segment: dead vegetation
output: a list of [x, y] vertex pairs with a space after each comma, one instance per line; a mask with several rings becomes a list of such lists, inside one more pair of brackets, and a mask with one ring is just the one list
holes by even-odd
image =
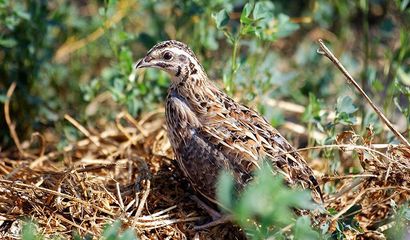
[[[25, 218], [33, 218], [38, 225], [40, 232], [48, 236], [58, 235], [69, 239], [75, 230], [81, 235], [90, 234], [96, 236], [100, 235], [104, 226], [118, 219], [123, 220], [123, 227], [133, 227], [141, 239], [224, 239], [241, 238], [240, 230], [230, 225], [223, 225], [199, 232], [192, 231], [192, 226], [207, 219], [206, 214], [189, 198], [192, 193], [172, 159], [173, 154], [166, 136], [163, 110], [145, 115], [137, 120], [125, 113], [119, 114], [115, 122], [102, 131], [89, 130], [70, 117], [65, 118], [85, 134], [85, 138], [66, 147], [62, 151], [49, 150], [56, 148], [48, 145], [41, 134], [35, 134], [41, 140], [37, 147], [31, 147], [28, 141], [22, 143], [17, 149], [0, 152], [0, 171], [1, 237], [6, 238], [17, 238], [22, 222]], [[358, 153], [363, 172], [356, 175], [322, 176], [322, 183], [329, 182], [337, 188], [336, 194], [326, 196], [326, 209], [334, 209], [338, 213], [323, 220], [332, 222], [330, 230], [335, 230], [337, 221], [353, 215], [365, 233], [353, 232], [346, 232], [347, 236], [379, 237], [383, 238], [383, 232], [390, 227], [391, 223], [383, 221], [391, 214], [392, 202], [399, 204], [409, 200], [410, 190], [408, 184], [410, 180], [410, 149], [402, 146], [372, 145], [370, 131], [368, 139], [360, 139], [351, 132], [340, 134], [339, 145], [322, 147], [338, 147], [349, 158], [352, 152]], [[324, 163], [317, 168], [322, 169], [326, 167]], [[353, 206], [357, 207], [355, 212], [350, 212]], [[358, 141], [366, 144], [357, 145]]]
[[33, 149], [28, 142], [24, 142], [15, 150], [0, 152], [0, 168], [2, 176], [0, 180], [1, 224], [1, 237], [18, 238], [22, 222], [26, 218], [32, 218], [39, 226], [40, 232], [48, 236], [58, 235], [68, 239], [75, 230], [81, 235], [90, 234], [96, 236], [100, 235], [104, 226], [118, 219], [123, 220], [123, 227], [133, 227], [141, 239], [184, 239], [196, 236], [204, 236], [215, 239], [217, 235], [227, 237], [241, 234], [231, 226], [220, 226], [210, 230], [196, 233], [191, 229], [194, 223], [206, 220], [207, 216], [190, 198], [192, 194], [173, 160], [173, 154], [166, 136], [164, 125], [163, 110], [146, 115], [137, 121], [127, 114], [120, 114], [115, 124], [98, 133], [91, 132], [67, 115], [69, 121], [85, 134], [85, 138], [66, 147], [61, 151], [43, 151], [55, 147], [43, 145]]

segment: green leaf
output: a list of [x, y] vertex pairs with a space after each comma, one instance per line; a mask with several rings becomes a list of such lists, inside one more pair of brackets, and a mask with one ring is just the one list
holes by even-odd
[[138, 239], [135, 234], [133, 229], [128, 229], [120, 236], [119, 240], [136, 240]]
[[117, 220], [111, 225], [107, 225], [104, 230], [102, 234], [102, 239], [107, 240], [115, 240], [119, 233], [121, 226], [121, 222]]
[[254, 7], [254, 6], [253, 2], [248, 2], [250, 3], [246, 3], [243, 9], [241, 14], [240, 21], [241, 23], [248, 24], [253, 20], [249, 18], [249, 17]]
[[278, 19], [278, 29], [275, 36], [280, 38], [288, 36], [299, 28], [299, 25], [291, 22], [289, 16], [288, 16], [284, 14], [279, 14]]
[[226, 203], [228, 202], [233, 205], [231, 209], [235, 220], [250, 234], [254, 235], [256, 239], [265, 239], [275, 235], [277, 238], [281, 228], [293, 222], [294, 213], [292, 209], [295, 208], [312, 209], [316, 208], [312, 201], [309, 191], [302, 191], [295, 189], [291, 189], [285, 185], [281, 175], [276, 175], [271, 166], [271, 160], [261, 162], [260, 167], [255, 173], [254, 179], [246, 185], [245, 189], [239, 193], [239, 200], [232, 200], [231, 193], [234, 186], [231, 175], [221, 175], [227, 180], [219, 181], [218, 201]]
[[410, 73], [406, 73], [403, 69], [402, 67], [399, 67], [397, 71], [398, 78], [399, 78], [402, 83], [408, 86], [410, 86]]
[[119, 57], [121, 71], [124, 75], [128, 75], [131, 73], [132, 69], [132, 65], [133, 61], [132, 52], [126, 47], [122, 47], [120, 52]]
[[12, 38], [7, 38], [9, 39], [0, 39], [0, 46], [2, 46], [8, 48], [12, 48], [16, 46], [17, 45], [17, 41], [16, 40]]
[[257, 20], [268, 18], [272, 18], [273, 16], [274, 5], [272, 2], [266, 1], [260, 1], [262, 2], [257, 2], [253, 11], [253, 17], [256, 21]]
[[15, 9], [15, 14], [19, 17], [25, 20], [29, 20], [31, 19], [31, 15], [27, 12], [22, 9]]
[[407, 7], [410, 2], [410, 0], [402, 0], [400, 7], [401, 12], [402, 11], [405, 11]]
[[320, 234], [311, 228], [311, 222], [309, 217], [307, 216], [302, 216], [297, 219], [297, 220], [294, 227], [294, 239], [299, 240], [297, 239], [309, 240], [313, 240], [320, 239]]
[[212, 16], [214, 18], [216, 25], [217, 28], [220, 29], [221, 29], [227, 25], [229, 21], [229, 17], [228, 12], [224, 9], [220, 11]]
[[231, 209], [233, 204], [232, 191], [234, 187], [234, 182], [232, 177], [229, 173], [224, 171], [223, 173], [222, 171], [219, 177], [218, 184], [217, 193], [216, 193], [218, 201], [225, 207], [229, 209]]
[[0, 94], [0, 103], [5, 103], [7, 99], [7, 95], [5, 94]]
[[253, 23], [255, 21], [253, 19], [246, 17], [241, 17], [241, 21], [240, 19], [241, 23], [242, 23], [247, 26]]
[[245, 35], [250, 34], [255, 34], [256, 30], [256, 28], [254, 26], [250, 25], [245, 25], [241, 30], [241, 34]]
[[336, 110], [338, 113], [342, 113], [351, 114], [357, 111], [358, 110], [356, 106], [353, 104], [353, 100], [348, 96], [342, 96], [344, 97], [340, 97], [337, 99]]
[[40, 234], [39, 234], [37, 230], [37, 226], [31, 221], [30, 221], [23, 223], [22, 234], [22, 240], [41, 240], [45, 238]]

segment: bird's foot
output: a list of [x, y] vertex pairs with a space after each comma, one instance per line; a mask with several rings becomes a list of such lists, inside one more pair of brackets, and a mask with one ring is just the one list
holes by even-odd
[[207, 204], [198, 198], [198, 197], [194, 195], [189, 197], [198, 204], [199, 208], [200, 207], [208, 213], [212, 218], [214, 220], [220, 219], [222, 215], [216, 210], [211, 207]]
[[218, 219], [217, 219], [205, 224], [197, 226], [194, 226], [193, 230], [201, 230], [205, 229], [222, 224], [224, 224], [232, 221], [232, 216], [230, 215], [225, 215], [223, 216], [222, 216]]
[[201, 200], [196, 196], [191, 196], [192, 201], [193, 200], [212, 217], [212, 221], [208, 223], [202, 225], [196, 226], [194, 226], [194, 230], [202, 230], [211, 227], [230, 222], [231, 220], [231, 216], [229, 215], [223, 215], [216, 210], [211, 207]]

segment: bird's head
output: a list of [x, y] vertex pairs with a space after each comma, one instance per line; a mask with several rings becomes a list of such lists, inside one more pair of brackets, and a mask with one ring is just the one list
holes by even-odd
[[184, 78], [188, 74], [205, 74], [204, 71], [195, 55], [191, 49], [185, 44], [174, 40], [169, 40], [158, 43], [154, 46], [147, 52], [146, 56], [138, 61], [135, 66], [136, 69], [143, 68], [157, 68], [167, 72], [171, 75], [172, 79], [177, 79]]

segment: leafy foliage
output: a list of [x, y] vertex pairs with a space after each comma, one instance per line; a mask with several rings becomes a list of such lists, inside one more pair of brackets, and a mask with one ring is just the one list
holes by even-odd
[[38, 234], [37, 227], [33, 222], [29, 221], [25, 223], [24, 224], [22, 230], [22, 236], [21, 236], [23, 240], [41, 240], [45, 239], [44, 236], [39, 233]]
[[290, 189], [284, 185], [283, 178], [278, 175], [274, 175], [269, 164], [265, 162], [255, 174], [255, 178], [245, 188], [241, 193], [235, 192], [233, 180], [229, 173], [222, 173], [220, 177], [218, 192], [218, 201], [223, 205], [224, 209], [232, 212], [234, 219], [247, 233], [253, 239], [267, 239], [271, 237], [278, 238], [282, 238], [286, 235], [282, 229], [289, 225], [293, 225], [293, 233], [296, 238], [305, 235], [310, 239], [320, 239], [320, 234], [312, 229], [310, 220], [308, 216], [302, 216], [296, 219], [293, 209], [308, 209], [312, 210], [318, 207], [313, 202], [309, 192], [295, 189]]
[[[116, 221], [111, 225], [107, 225], [104, 230], [100, 238], [98, 239], [105, 240], [136, 240], [138, 239], [135, 234], [134, 230], [130, 228], [124, 231], [121, 230], [121, 221]], [[41, 240], [46, 239], [42, 234], [38, 233], [36, 224], [30, 221], [23, 223], [22, 234], [21, 236], [22, 240]], [[74, 234], [73, 239], [78, 240], [82, 240], [93, 239], [93, 237], [87, 234], [83, 239], [81, 236]], [[60, 239], [56, 237], [52, 239]]]
[[410, 208], [409, 203], [404, 204], [401, 206], [397, 206], [395, 202], [393, 201], [390, 203], [394, 206], [394, 210], [395, 214], [393, 215], [395, 225], [387, 232], [387, 236], [388, 236], [392, 239], [405, 239], [408, 235], [410, 220]]
[[231, 62], [231, 69], [230, 73], [225, 73], [223, 77], [226, 88], [226, 90], [232, 94], [234, 90], [234, 81], [235, 75], [239, 68], [240, 64], [237, 59], [238, 51], [240, 51], [240, 43], [242, 38], [247, 37], [255, 37], [258, 39], [268, 41], [274, 41], [282, 37], [286, 37], [297, 29], [298, 29], [298, 25], [291, 22], [290, 21], [288, 16], [282, 13], [275, 15], [274, 12], [274, 3], [267, 1], [258, 1], [257, 3], [251, 2], [244, 5], [240, 18], [239, 25], [234, 24], [229, 28], [228, 24], [229, 22], [229, 15], [226, 9], [224, 9], [213, 15], [216, 23], [216, 27], [220, 30], [222, 30], [228, 41], [233, 46]]
[[107, 226], [102, 235], [102, 238], [100, 239], [107, 240], [137, 240], [136, 236], [135, 235], [134, 230], [130, 229], [127, 230], [121, 233], [121, 223], [120, 221], [116, 221], [110, 226], [107, 225]]

